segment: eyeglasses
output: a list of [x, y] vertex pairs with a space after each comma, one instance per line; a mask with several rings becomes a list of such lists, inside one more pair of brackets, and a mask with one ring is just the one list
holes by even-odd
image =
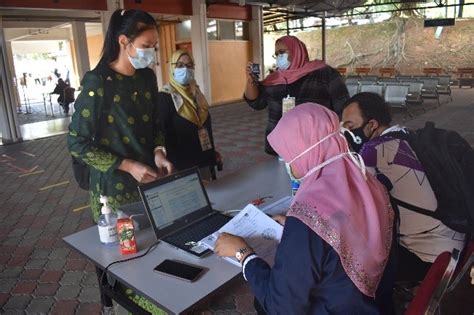
[[185, 64], [185, 63], [178, 62], [173, 64], [173, 66], [174, 64], [176, 68], [183, 68], [185, 67], [189, 69], [194, 69], [195, 65], [194, 63], [189, 63]]
[[284, 54], [289, 52], [286, 50], [279, 50], [275, 52], [272, 56], [275, 60], [279, 55]]

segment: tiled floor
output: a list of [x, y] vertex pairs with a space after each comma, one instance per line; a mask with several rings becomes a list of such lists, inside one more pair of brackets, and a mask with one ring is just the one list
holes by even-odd
[[[89, 210], [82, 207], [88, 204], [86, 192], [79, 190], [72, 177], [70, 158], [65, 146], [65, 134], [43, 139], [0, 147], [0, 310], [1, 314], [100, 314], [100, 304], [96, 277], [93, 264], [66, 246], [60, 238], [93, 225]], [[269, 158], [263, 152], [263, 136], [266, 120], [266, 111], [254, 112], [243, 103], [212, 108], [212, 114], [216, 146], [225, 158], [224, 171], [217, 176], [223, 176]], [[454, 102], [449, 104], [444, 96], [442, 106], [406, 122], [410, 127], [420, 127], [426, 119], [435, 120], [439, 126], [459, 131], [470, 143], [474, 145], [474, 89], [454, 90]], [[252, 304], [253, 297], [245, 283], [240, 278], [222, 290], [202, 307], [204, 314], [250, 314], [254, 312]], [[401, 121], [404, 115], [396, 114], [396, 120]]]

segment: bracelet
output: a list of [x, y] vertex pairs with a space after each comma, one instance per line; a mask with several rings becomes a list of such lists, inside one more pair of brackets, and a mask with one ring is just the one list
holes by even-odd
[[241, 265], [244, 266], [248, 260], [248, 259], [252, 257], [256, 257], [256, 253], [252, 250], [252, 252], [251, 252], [241, 261]]
[[155, 155], [157, 150], [161, 150], [166, 158], [167, 154], [167, 152], [165, 147], [163, 146], [156, 146], [153, 152]]
[[259, 257], [254, 253], [252, 253], [245, 258], [242, 263], [242, 273], [245, 280], [246, 281], [248, 281], [247, 277], [245, 272], [247, 264], [251, 261]]

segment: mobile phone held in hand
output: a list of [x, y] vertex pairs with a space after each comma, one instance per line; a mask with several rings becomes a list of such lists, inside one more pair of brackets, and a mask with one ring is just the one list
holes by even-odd
[[260, 72], [260, 68], [259, 64], [255, 63], [252, 63], [251, 68], [251, 74], [257, 79], [259, 79]]
[[189, 282], [193, 282], [203, 275], [206, 270], [204, 267], [188, 264], [188, 263], [176, 260], [165, 259], [164, 261], [154, 268], [154, 272], [155, 272], [176, 278]]

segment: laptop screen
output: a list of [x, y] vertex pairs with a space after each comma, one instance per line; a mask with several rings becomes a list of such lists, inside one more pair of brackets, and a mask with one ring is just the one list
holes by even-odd
[[207, 207], [208, 203], [205, 193], [201, 185], [198, 173], [194, 172], [190, 174], [142, 191], [148, 204], [150, 213], [153, 219], [156, 229], [162, 229], [171, 224], [175, 221], [193, 212]]

